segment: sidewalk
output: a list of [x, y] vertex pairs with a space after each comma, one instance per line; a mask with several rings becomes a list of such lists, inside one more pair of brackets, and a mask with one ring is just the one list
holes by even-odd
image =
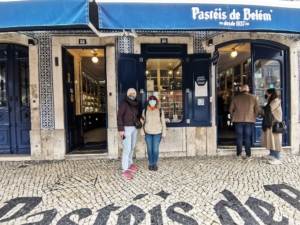
[[159, 162], [159, 171], [148, 171], [148, 164], [146, 159], [133, 161], [140, 170], [133, 174], [134, 178], [126, 181], [121, 175], [121, 160], [94, 159], [39, 162], [0, 162], [0, 224], [17, 224], [38, 225], [56, 224], [60, 225], [75, 224], [122, 224], [126, 225], [133, 224], [203, 224], [207, 225], [228, 224], [300, 224], [300, 156], [282, 154], [282, 165], [270, 165], [264, 160], [257, 156], [250, 162], [236, 160], [234, 156], [210, 156], [183, 158], [161, 158]]

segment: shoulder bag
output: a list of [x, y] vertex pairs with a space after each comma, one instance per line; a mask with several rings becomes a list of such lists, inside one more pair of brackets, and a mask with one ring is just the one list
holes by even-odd
[[284, 134], [287, 133], [287, 127], [284, 121], [280, 122], [277, 122], [276, 119], [275, 121], [273, 116], [273, 120], [272, 131], [274, 133], [280, 133]]
[[142, 128], [143, 125], [142, 124], [140, 121], [140, 120], [136, 114], [134, 112], [130, 104], [128, 104], [132, 111], [133, 115], [132, 121], [133, 121], [134, 126], [138, 129]]

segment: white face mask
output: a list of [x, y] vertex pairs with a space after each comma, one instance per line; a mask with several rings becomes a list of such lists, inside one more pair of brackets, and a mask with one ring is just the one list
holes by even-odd
[[150, 100], [149, 102], [150, 106], [155, 106], [156, 104], [156, 100]]

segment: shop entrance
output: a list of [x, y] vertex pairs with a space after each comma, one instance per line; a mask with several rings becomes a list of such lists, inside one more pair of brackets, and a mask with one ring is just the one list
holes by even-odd
[[93, 47], [82, 49], [68, 47], [68, 49], [63, 48], [64, 63], [63, 70], [64, 94], [66, 138], [67, 142], [67, 153], [73, 154], [106, 153], [107, 151], [107, 125], [106, 121], [107, 116], [106, 111], [106, 80], [105, 57], [105, 49]]
[[[289, 128], [289, 94], [287, 90], [289, 85], [287, 59], [287, 53], [288, 51], [286, 47], [275, 43], [262, 42], [231, 42], [217, 47], [220, 54], [220, 58], [217, 69], [217, 99], [216, 103], [218, 111], [217, 115], [218, 133], [218, 146], [221, 148], [235, 148], [236, 144], [236, 137], [234, 125], [231, 120], [229, 109], [231, 100], [235, 95], [239, 94], [241, 85], [247, 84], [250, 88], [250, 92], [258, 97], [259, 107], [261, 113], [262, 107], [267, 103], [263, 96], [268, 88], [276, 88], [282, 102], [283, 118], [287, 123]], [[260, 143], [262, 118], [259, 113], [252, 134], [252, 147], [259, 147]], [[289, 144], [289, 133], [283, 136], [283, 141], [282, 145], [285, 146]]]
[[[210, 82], [210, 54], [187, 54], [187, 45], [183, 44], [158, 44], [141, 44], [141, 54], [118, 54], [118, 96], [119, 104], [123, 100], [128, 88], [134, 87], [139, 93], [137, 97], [140, 103], [140, 110], [144, 109], [147, 105], [147, 98], [151, 95], [156, 95], [159, 100], [159, 105], [164, 111], [167, 124], [167, 127], [206, 126], [211, 126], [211, 121]], [[179, 146], [178, 149], [182, 150], [182, 146]]]

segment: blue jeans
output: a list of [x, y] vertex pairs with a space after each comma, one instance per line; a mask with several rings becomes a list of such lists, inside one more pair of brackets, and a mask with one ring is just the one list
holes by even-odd
[[157, 165], [158, 161], [159, 151], [159, 145], [161, 141], [162, 135], [162, 133], [158, 134], [154, 134], [154, 135], [145, 133], [145, 138], [147, 146], [148, 158], [148, 159], [150, 166], [152, 166]]
[[124, 128], [124, 132], [125, 138], [126, 139], [122, 140], [123, 147], [122, 160], [122, 172], [123, 172], [127, 171], [130, 166], [131, 166], [133, 162], [132, 160], [133, 152], [135, 147], [138, 130], [133, 126], [125, 126]]
[[251, 138], [253, 123], [245, 122], [237, 122], [236, 121], [235, 126], [237, 137], [237, 156], [241, 155], [242, 151], [242, 149], [243, 139], [245, 142], [245, 146], [246, 156], [251, 156]]
[[280, 159], [280, 151], [272, 150], [270, 150], [270, 155], [273, 156], [275, 157], [273, 158]]

